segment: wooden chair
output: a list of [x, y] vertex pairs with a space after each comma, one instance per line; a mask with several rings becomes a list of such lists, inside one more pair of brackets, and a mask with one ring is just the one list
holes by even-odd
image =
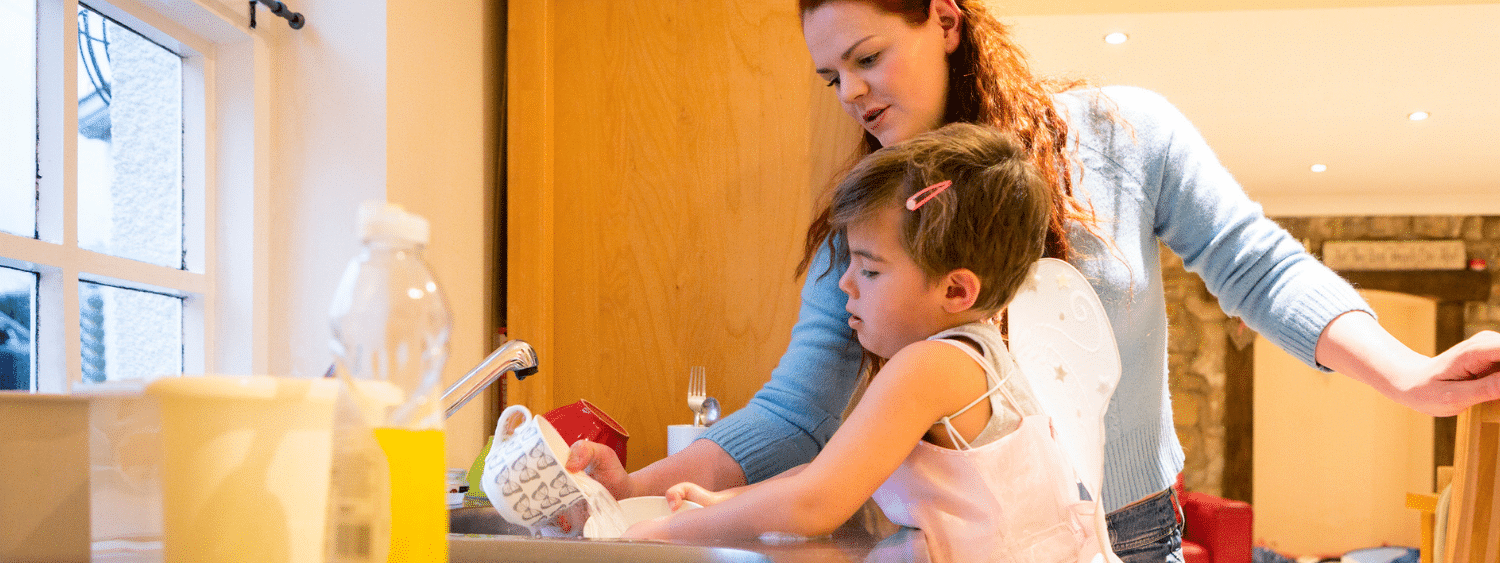
[[1458, 417], [1455, 456], [1455, 464], [1448, 526], [1446, 532], [1447, 549], [1444, 563], [1493, 563], [1500, 560], [1500, 466], [1500, 419], [1500, 400], [1470, 407]]
[[[1420, 517], [1421, 544], [1419, 547], [1420, 563], [1440, 563], [1435, 559], [1436, 549], [1446, 539], [1446, 529], [1436, 529], [1439, 524], [1437, 517], [1443, 491], [1452, 482], [1454, 470], [1453, 466], [1441, 466], [1436, 468], [1434, 493], [1420, 493], [1408, 492], [1406, 498], [1406, 508], [1419, 511]], [[1446, 519], [1440, 524], [1446, 527]]]

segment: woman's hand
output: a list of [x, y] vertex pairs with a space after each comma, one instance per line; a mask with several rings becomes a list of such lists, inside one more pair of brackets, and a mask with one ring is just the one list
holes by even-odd
[[664, 494], [670, 510], [675, 512], [682, 508], [684, 501], [689, 501], [705, 507], [720, 503], [736, 496], [738, 488], [718, 492], [710, 491], [694, 483], [686, 482], [671, 486]]
[[1432, 358], [1411, 350], [1388, 333], [1369, 315], [1362, 312], [1352, 312], [1340, 316], [1328, 325], [1316, 346], [1318, 363], [1370, 385], [1381, 393], [1402, 404], [1431, 416], [1453, 416], [1476, 404], [1500, 399], [1500, 333], [1484, 330]]
[[1399, 400], [1420, 411], [1437, 416], [1452, 416], [1475, 404], [1500, 399], [1500, 337], [1500, 333], [1483, 330], [1431, 359], [1425, 373], [1419, 372]]
[[711, 440], [699, 439], [678, 453], [657, 461], [633, 473], [626, 470], [614, 450], [601, 444], [580, 440], [571, 446], [568, 460], [564, 465], [568, 472], [583, 471], [600, 483], [617, 499], [648, 495], [664, 495], [667, 487], [684, 482], [701, 483], [710, 488], [725, 489], [746, 485], [744, 474], [739, 464], [719, 446]]
[[607, 446], [586, 440], [579, 440], [571, 446], [569, 456], [564, 468], [569, 472], [583, 471], [606, 488], [614, 498], [621, 499], [635, 496], [631, 476], [624, 468], [614, 450]]

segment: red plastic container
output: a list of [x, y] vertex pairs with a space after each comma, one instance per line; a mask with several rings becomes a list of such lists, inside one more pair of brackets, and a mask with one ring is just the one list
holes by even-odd
[[626, 445], [629, 435], [619, 424], [596, 406], [585, 400], [580, 400], [574, 403], [553, 409], [543, 415], [553, 426], [569, 445], [581, 439], [585, 439], [608, 446], [615, 451], [622, 465], [626, 464]]

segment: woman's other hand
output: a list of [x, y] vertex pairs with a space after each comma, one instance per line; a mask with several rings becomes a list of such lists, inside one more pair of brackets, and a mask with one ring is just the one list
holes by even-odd
[[585, 440], [579, 440], [571, 446], [568, 459], [564, 467], [567, 472], [583, 471], [596, 481], [603, 485], [616, 500], [636, 496], [633, 491], [631, 476], [624, 468], [614, 450], [605, 445]]
[[1318, 363], [1363, 382], [1396, 401], [1430, 416], [1453, 416], [1476, 404], [1500, 399], [1500, 332], [1482, 331], [1434, 357], [1428, 357], [1412, 350], [1394, 338], [1369, 315], [1362, 312], [1352, 312], [1340, 316], [1328, 325], [1318, 343], [1317, 352]]
[[1500, 332], [1482, 331], [1452, 347], [1430, 360], [1431, 367], [1425, 381], [1419, 379], [1408, 393], [1408, 399], [1401, 401], [1420, 411], [1437, 416], [1452, 416], [1475, 404], [1500, 399], [1500, 377], [1496, 376], [1500, 369]]

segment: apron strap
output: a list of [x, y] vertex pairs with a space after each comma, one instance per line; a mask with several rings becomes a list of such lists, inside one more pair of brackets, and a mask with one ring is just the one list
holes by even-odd
[[971, 346], [964, 342], [951, 338], [937, 338], [933, 341], [948, 343], [961, 350], [977, 363], [984, 371], [989, 387], [986, 392], [958, 411], [940, 419], [953, 443], [961, 450], [968, 450], [972, 447], [967, 443], [951, 424], [951, 419], [962, 414], [998, 392], [1004, 397], [1011, 408], [1024, 417], [1025, 413], [1020, 408], [1018, 403], [1008, 391], [1004, 384], [1010, 374], [1003, 378], [997, 376], [989, 361]]

